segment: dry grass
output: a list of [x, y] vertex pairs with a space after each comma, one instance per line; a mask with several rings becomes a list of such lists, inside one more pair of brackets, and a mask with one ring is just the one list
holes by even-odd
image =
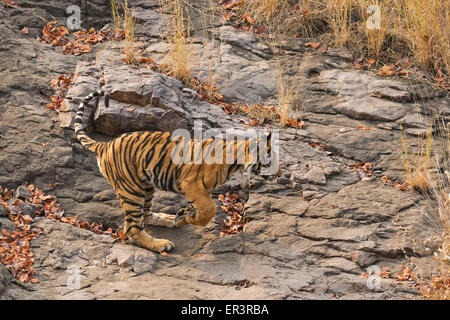
[[434, 159], [433, 166], [439, 174], [434, 175], [434, 183], [432, 183], [430, 191], [432, 199], [436, 201], [437, 207], [437, 219], [440, 223], [440, 233], [442, 240], [442, 244], [439, 249], [435, 254], [438, 259], [440, 268], [440, 274], [434, 277], [427, 282], [421, 283], [420, 290], [421, 295], [426, 299], [441, 300], [450, 300], [450, 163], [449, 159], [450, 151], [450, 137], [447, 124], [444, 122], [439, 122], [437, 126], [437, 133], [435, 138], [436, 144], [437, 155]]
[[433, 137], [430, 129], [426, 134], [426, 138], [424, 143], [418, 142], [422, 144], [419, 149], [415, 155], [411, 156], [408, 151], [408, 146], [405, 138], [402, 132], [401, 138], [403, 146], [403, 152], [402, 157], [406, 171], [406, 181], [409, 186], [414, 189], [419, 190], [426, 193], [430, 190], [432, 183], [432, 178], [430, 169], [431, 159], [431, 151], [433, 143]]
[[123, 52], [125, 55], [125, 59], [126, 63], [136, 65], [140, 63], [141, 59], [140, 53], [136, 47], [135, 30], [135, 19], [132, 14], [132, 12], [128, 4], [128, 0], [124, 0], [124, 3], [119, 3], [115, 0], [110, 0], [112, 10], [113, 24], [113, 40], [125, 40], [125, 43]]
[[243, 7], [246, 12], [250, 12], [252, 17], [257, 23], [266, 24], [271, 24], [275, 22], [280, 15], [287, 7], [287, 1], [283, 0], [245, 0], [243, 3]]
[[256, 104], [248, 105], [244, 104], [240, 106], [239, 110], [251, 119], [252, 119], [254, 124], [263, 125], [267, 123], [271, 123], [273, 124], [279, 122], [280, 126], [283, 127], [287, 126], [301, 128], [303, 121], [297, 121], [299, 114], [295, 117], [293, 117], [293, 111], [299, 113], [300, 111], [297, 105], [297, 88], [292, 81], [283, 80], [283, 73], [280, 61], [277, 59], [278, 79], [278, 105], [270, 105]]
[[240, 112], [244, 114], [248, 117], [257, 122], [254, 124], [263, 125], [269, 123], [273, 123], [279, 118], [279, 114], [278, 109], [276, 106], [256, 104], [251, 105], [240, 105]]
[[110, 0], [111, 8], [112, 8], [113, 22], [113, 30], [115, 34], [121, 29], [122, 22], [122, 18], [119, 11], [119, 6], [115, 0]]
[[437, 221], [436, 228], [436, 232], [441, 240], [441, 244], [435, 255], [438, 261], [440, 273], [427, 280], [423, 280], [418, 283], [419, 294], [425, 299], [438, 300], [446, 300], [450, 299], [450, 164], [449, 160], [450, 148], [450, 138], [447, 127], [445, 122], [437, 122], [435, 132], [433, 136], [430, 128], [424, 140], [420, 140], [421, 144], [418, 152], [412, 156], [408, 154], [408, 147], [404, 137], [402, 134], [403, 152], [403, 159], [406, 170], [406, 179], [409, 185], [415, 189], [420, 191], [427, 198], [431, 200], [436, 204], [435, 211], [425, 213], [431, 216], [433, 221]]
[[[434, 71], [438, 75], [449, 76], [450, 51], [449, 4], [449, 0], [298, 0], [290, 2], [281, 0], [245, 0], [240, 14], [247, 13], [256, 21], [255, 26], [266, 26], [271, 34], [295, 35], [302, 38], [307, 37], [317, 38], [327, 46], [344, 46], [351, 50], [354, 55], [367, 54], [382, 60], [386, 63], [392, 63], [406, 57], [412, 57], [418, 66]], [[368, 22], [371, 23], [376, 15], [375, 11], [367, 11], [370, 6], [378, 6], [380, 15], [380, 21], [379, 28], [368, 28]]]
[[[443, 173], [440, 173], [434, 184], [431, 188], [431, 198], [437, 202], [437, 219], [440, 223], [440, 236], [442, 240], [442, 244], [435, 253], [439, 266], [439, 274], [434, 276], [428, 280], [424, 280], [419, 283], [419, 292], [424, 299], [435, 300], [450, 300], [450, 189], [449, 185], [450, 179], [450, 174], [448, 170]], [[447, 165], [447, 170], [449, 169]]]
[[[381, 0], [358, 0], [358, 13], [361, 18], [362, 22], [360, 26], [360, 31], [361, 37], [364, 33], [366, 37], [362, 40], [367, 47], [367, 54], [370, 56], [379, 57], [382, 52], [383, 46], [385, 44], [388, 31], [396, 30], [396, 25], [394, 12], [394, 8], [390, 6], [384, 6]], [[377, 26], [374, 19], [379, 14], [380, 22]], [[380, 8], [378, 13], [376, 8]]]
[[279, 119], [282, 126], [286, 126], [291, 118], [291, 110], [298, 110], [296, 103], [297, 94], [296, 96], [297, 91], [293, 83], [283, 79], [283, 74], [280, 62], [281, 61], [277, 60], [278, 78], [278, 107], [277, 105], [278, 111]]
[[215, 37], [213, 32], [209, 32], [210, 30], [210, 26], [214, 26], [214, 20], [215, 16], [211, 13], [214, 12], [216, 3], [213, 3], [212, 0], [209, 0], [209, 11], [211, 14], [202, 15], [203, 35], [204, 39], [208, 39], [204, 43], [204, 50], [202, 54], [200, 64], [207, 64], [207, 75], [206, 80], [203, 81], [203, 90], [204, 94], [207, 99], [212, 101], [224, 99], [219, 93], [219, 89], [216, 84], [218, 76], [219, 76], [216, 71], [216, 66], [220, 64], [221, 56], [221, 48], [222, 42], [219, 43], [219, 50], [216, 50], [216, 45], [217, 41]]
[[165, 38], [169, 44], [169, 61], [164, 63], [161, 67], [170, 75], [182, 81], [187, 82], [191, 77], [191, 52], [188, 45], [188, 41], [190, 34], [189, 26], [185, 26], [183, 7], [183, 0], [166, 0], [166, 4], [168, 7], [171, 14], [172, 14], [171, 23], [172, 30], [165, 37]]
[[398, 31], [403, 33], [410, 44], [410, 49], [417, 63], [426, 68], [432, 68], [437, 71], [445, 71], [448, 75], [450, 56], [449, 0], [393, 0], [398, 12], [397, 18], [401, 29]]
[[334, 41], [334, 45], [340, 47], [346, 45], [350, 37], [351, 33], [351, 29], [352, 5], [353, 0], [328, 0], [326, 11], [329, 15], [328, 23], [331, 29]]
[[123, 27], [125, 35], [125, 46], [124, 50], [126, 58], [126, 62], [129, 64], [135, 64], [135, 65], [139, 64], [141, 60], [141, 56], [135, 45], [136, 40], [135, 39], [135, 20], [128, 5], [128, 1], [125, 0], [123, 6], [124, 13], [123, 22]]

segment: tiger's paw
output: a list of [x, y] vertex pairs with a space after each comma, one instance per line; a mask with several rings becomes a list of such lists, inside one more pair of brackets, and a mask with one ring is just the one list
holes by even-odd
[[166, 239], [153, 239], [150, 241], [143, 241], [139, 242], [138, 240], [138, 245], [139, 245], [144, 248], [149, 250], [161, 253], [162, 252], [168, 252], [175, 248], [175, 245], [170, 241]]
[[155, 249], [157, 249], [152, 251], [163, 252], [168, 252], [172, 250], [176, 246], [171, 241], [164, 239], [156, 239], [155, 241], [157, 242], [155, 246]]
[[149, 235], [144, 231], [142, 231], [134, 235], [134, 239], [137, 245], [146, 249], [149, 250], [157, 252], [163, 252], [163, 251], [167, 252], [175, 248], [175, 245], [170, 241], [166, 239], [158, 239], [154, 238]]
[[175, 225], [176, 227], [180, 227], [188, 224], [187, 218], [191, 218], [195, 215], [196, 211], [196, 210], [193, 206], [193, 205], [188, 206], [188, 207], [180, 209], [176, 214], [175, 221]]

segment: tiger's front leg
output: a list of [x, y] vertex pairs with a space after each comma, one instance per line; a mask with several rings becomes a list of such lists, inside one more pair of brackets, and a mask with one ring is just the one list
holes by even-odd
[[156, 213], [150, 211], [151, 205], [154, 195], [155, 188], [152, 186], [148, 186], [145, 190], [144, 216], [144, 221], [145, 225], [161, 226], [164, 227], [171, 228], [175, 227], [175, 216], [163, 213]]
[[186, 208], [181, 209], [177, 214], [175, 220], [175, 224], [177, 227], [189, 224], [197, 225], [202, 226], [206, 226], [216, 214], [216, 206], [211, 196], [210, 192], [202, 188], [190, 185], [186, 185], [184, 189], [185, 190], [184, 194], [186, 199], [194, 204]]
[[169, 251], [175, 247], [171, 241], [164, 239], [157, 239], [150, 236], [144, 229], [144, 212], [143, 208], [144, 202], [144, 194], [142, 197], [142, 201], [136, 202], [136, 200], [127, 199], [127, 198], [119, 196], [119, 199], [123, 209], [125, 211], [125, 215], [124, 232], [134, 241], [140, 246], [149, 250], [158, 252]]

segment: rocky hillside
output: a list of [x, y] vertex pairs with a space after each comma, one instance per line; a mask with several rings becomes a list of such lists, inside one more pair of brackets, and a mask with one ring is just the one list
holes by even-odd
[[[279, 62], [284, 82], [295, 84], [300, 111], [292, 111], [292, 116], [306, 124], [301, 128], [276, 128], [280, 130], [280, 160], [284, 176], [266, 181], [256, 177], [248, 184], [240, 172], [212, 195], [218, 206], [216, 218], [205, 228], [189, 226], [178, 229], [148, 228], [151, 234], [172, 240], [177, 248], [167, 256], [153, 253], [66, 223], [36, 216], [30, 227], [43, 230], [31, 243], [37, 283], [20, 282], [0, 263], [0, 299], [375, 299], [409, 299], [418, 297], [414, 282], [398, 281], [397, 274], [404, 266], [425, 278], [437, 270], [432, 257], [433, 243], [423, 244], [439, 232], [433, 219], [436, 205], [416, 192], [402, 189], [405, 171], [401, 156], [403, 148], [400, 127], [410, 147], [418, 144], [417, 135], [426, 132], [436, 113], [448, 122], [450, 107], [447, 94], [422, 82], [404, 78], [382, 77], [371, 71], [356, 70], [347, 52], [338, 50], [314, 50], [301, 38], [283, 38], [274, 47], [253, 33], [234, 28], [223, 19], [219, 11], [211, 12], [201, 0], [190, 0], [186, 9], [192, 23], [190, 50], [193, 60], [193, 73], [201, 81], [206, 80], [210, 69], [208, 59], [213, 53], [216, 84], [225, 102], [270, 105], [278, 103]], [[106, 40], [93, 46], [92, 52], [79, 55], [64, 55], [61, 47], [39, 42], [44, 25], [53, 20], [66, 24], [65, 7], [74, 3], [81, 8], [83, 27], [100, 29], [111, 22], [110, 0], [80, 1], [59, 1], [16, 1], [19, 6], [0, 7], [0, 186], [13, 190], [27, 181], [56, 198], [68, 217], [74, 217], [115, 230], [122, 227], [123, 215], [114, 192], [98, 170], [95, 156], [81, 147], [72, 130], [72, 115], [79, 98], [102, 86], [112, 94], [111, 109], [101, 105], [87, 116], [93, 137], [106, 140], [122, 132], [137, 130], [173, 130], [177, 128], [192, 128], [194, 120], [202, 120], [205, 128], [241, 128], [252, 123], [247, 115], [226, 113], [221, 105], [206, 101], [180, 81], [150, 68], [125, 64], [122, 53], [123, 42]], [[169, 46], [160, 36], [168, 28], [170, 18], [154, 0], [133, 3], [136, 19], [137, 46], [159, 65], [168, 54]], [[220, 236], [225, 216], [217, 197], [232, 191], [246, 201], [246, 215], [250, 220], [241, 234]], [[73, 79], [59, 112], [46, 107], [55, 91], [49, 83], [65, 73]], [[159, 191], [153, 202], [153, 210], [173, 214], [185, 204], [182, 196]], [[384, 271], [379, 288], [370, 289], [363, 273], [374, 264]], [[0, 205], [0, 228], [11, 232], [17, 228]], [[67, 286], [74, 267], [80, 271], [80, 287]]]

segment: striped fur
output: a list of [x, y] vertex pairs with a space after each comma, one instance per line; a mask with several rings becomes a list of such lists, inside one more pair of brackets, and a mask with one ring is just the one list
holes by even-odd
[[[88, 102], [93, 98], [104, 95], [104, 91], [97, 91], [84, 98], [77, 111], [75, 119], [75, 131], [78, 139], [83, 146], [96, 153], [100, 170], [114, 188], [125, 214], [124, 230], [130, 239], [146, 249], [159, 252], [171, 250], [175, 246], [171, 241], [163, 239], [155, 239], [145, 232], [143, 224], [148, 224], [169, 227], [177, 227], [189, 224], [205, 226], [215, 215], [216, 207], [211, 197], [211, 191], [224, 183], [239, 169], [243, 169], [245, 165], [236, 162], [231, 164], [175, 164], [171, 158], [178, 141], [172, 141], [170, 132], [136, 132], [124, 134], [117, 138], [108, 142], [98, 142], [88, 137], [83, 128], [83, 113]], [[192, 204], [187, 208], [181, 209], [176, 216], [162, 213], [151, 213], [150, 208], [155, 188], [180, 193]], [[191, 150], [196, 157], [196, 150], [211, 150], [217, 143], [221, 143], [222, 150], [232, 150], [235, 156], [248, 150], [249, 141], [240, 141], [233, 143], [217, 142], [213, 139], [201, 140], [201, 148], [194, 148], [195, 144], [191, 143]], [[260, 164], [257, 160], [252, 170], [259, 169]], [[109, 96], [105, 94], [105, 104], [108, 105]]]

